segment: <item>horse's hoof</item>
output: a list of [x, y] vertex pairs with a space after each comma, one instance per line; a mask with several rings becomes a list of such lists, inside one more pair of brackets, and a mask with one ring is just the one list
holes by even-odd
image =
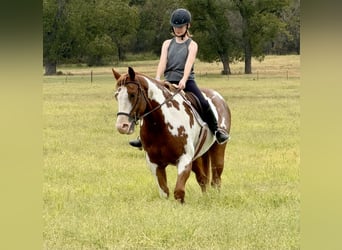
[[181, 190], [176, 191], [174, 192], [174, 196], [175, 200], [177, 200], [179, 203], [184, 204], [185, 191]]
[[179, 198], [179, 199], [176, 200], [177, 202], [183, 205], [185, 204], [185, 203], [184, 199]]

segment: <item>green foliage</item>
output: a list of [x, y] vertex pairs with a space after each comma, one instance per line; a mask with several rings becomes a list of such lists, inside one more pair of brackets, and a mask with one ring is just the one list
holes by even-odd
[[189, 9], [191, 10], [193, 16], [192, 29], [198, 42], [200, 49], [199, 58], [204, 61], [211, 62], [215, 60], [220, 60], [220, 56], [229, 57], [229, 52], [230, 46], [232, 42], [232, 36], [230, 30], [229, 22], [226, 15], [226, 11], [225, 7], [220, 4], [219, 1], [209, 1], [193, 0], [188, 2]]
[[274, 44], [272, 48], [271, 47], [271, 52], [280, 54], [284, 54], [293, 53], [300, 54], [300, 0], [291, 0], [289, 7], [285, 8], [281, 15], [281, 18], [286, 25], [285, 27], [286, 31], [284, 33], [280, 33], [274, 40]]
[[82, 0], [60, 0], [56, 1], [48, 0], [43, 1], [44, 58], [44, 62], [48, 62], [53, 61], [59, 64], [71, 62], [85, 62], [89, 65], [99, 65], [117, 60], [122, 60], [126, 51], [132, 44], [136, 35], [136, 29], [139, 23], [136, 8], [128, 6], [129, 2], [125, 0], [118, 1], [100, 0], [95, 1], [91, 0], [86, 1]]
[[136, 40], [137, 28], [139, 24], [139, 21], [137, 9], [133, 6], [130, 7], [126, 1], [117, 2], [108, 0], [105, 0], [100, 9], [102, 10], [97, 16], [108, 17], [102, 21], [106, 31], [116, 45], [118, 49], [118, 60], [124, 60], [126, 51], [134, 44]]
[[194, 16], [193, 27], [195, 38], [199, 45], [199, 50], [198, 57], [203, 61], [209, 62], [216, 61], [221, 61], [223, 65], [223, 74], [230, 74], [229, 63], [241, 58], [242, 49], [238, 45], [240, 38], [240, 31], [231, 25], [237, 18], [236, 13], [229, 8], [229, 3], [225, 1], [217, 0], [214, 1], [190, 0], [187, 5]]
[[[167, 200], [159, 198], [155, 181], [146, 166], [144, 153], [128, 145], [128, 140], [136, 137], [138, 130], [131, 136], [120, 135], [114, 128], [117, 106], [113, 94], [115, 82], [109, 68], [97, 75], [92, 84], [84, 74], [84, 68], [72, 68], [75, 76], [52, 76], [43, 78], [43, 155], [44, 159], [43, 202], [43, 249], [280, 249], [300, 249], [300, 239], [299, 141], [300, 115], [300, 91], [299, 78], [286, 80], [281, 69], [296, 65], [295, 71], [299, 71], [299, 57], [292, 57], [267, 57], [258, 66], [260, 71], [269, 72], [270, 65], [274, 67], [275, 74], [256, 80], [244, 75], [226, 77], [215, 74], [199, 77], [200, 86], [213, 88], [222, 94], [232, 110], [232, 138], [227, 147], [221, 193], [211, 189], [203, 196], [193, 174], [189, 178], [186, 188], [186, 203], [183, 207], [171, 197]], [[170, 165], [167, 169], [170, 189], [174, 187], [177, 170]], [[145, 61], [130, 63], [144, 69], [142, 73], [155, 71], [155, 62], [147, 67]], [[209, 69], [213, 64], [199, 63], [198, 68]], [[233, 64], [233, 69], [243, 68], [242, 64]], [[119, 72], [127, 72], [127, 67], [120, 67]]]
[[43, 26], [44, 32], [43, 36], [44, 46], [44, 62], [49, 61], [53, 61], [58, 62], [62, 58], [68, 57], [71, 51], [70, 36], [70, 25], [66, 18], [67, 14], [66, 8], [67, 2], [61, 0], [57, 1], [53, 1], [43, 0]]
[[268, 53], [284, 53], [299, 52], [299, 34], [300, 0], [294, 0], [191, 0], [187, 1], [173, 0], [167, 1], [153, 0], [43, 0], [43, 57], [45, 66], [69, 63], [85, 63], [89, 65], [100, 65], [127, 60], [127, 53], [131, 54], [140, 53], [154, 53], [159, 56], [162, 42], [171, 37], [169, 20], [171, 12], [175, 9], [182, 7], [187, 8], [191, 11], [193, 18], [191, 30], [199, 47], [198, 57], [203, 61], [220, 61], [223, 65], [223, 73], [230, 73], [230, 63], [253, 56], [261, 58]]
[[111, 63], [114, 59], [110, 56], [115, 54], [117, 51], [117, 49], [111, 38], [107, 35], [102, 36], [104, 37], [100, 37], [96, 36], [94, 40], [89, 43], [87, 47], [88, 54], [88, 58], [87, 62], [88, 66], [90, 66], [97, 65], [95, 66], [103, 65]]
[[245, 65], [245, 73], [252, 74], [251, 60], [252, 56], [262, 58], [265, 53], [265, 45], [270, 41], [276, 38], [277, 35], [285, 32], [285, 24], [281, 18], [281, 14], [288, 5], [290, 1], [286, 0], [232, 0], [235, 7], [239, 12], [242, 18], [242, 45], [244, 49]]
[[[278, 14], [282, 7], [282, 4], [276, 5], [274, 0], [272, 1], [273, 5], [266, 6], [259, 4], [258, 9], [254, 10], [252, 15], [248, 17], [248, 22], [249, 26], [246, 31], [250, 34], [246, 35], [250, 38], [252, 45], [253, 56], [257, 56], [264, 55], [264, 47], [267, 42], [275, 38], [277, 35], [285, 32], [285, 23], [279, 18]], [[280, 1], [278, 2], [282, 3], [285, 1]]]
[[165, 1], [159, 0], [146, 0], [143, 5], [139, 6], [139, 13], [140, 25], [137, 34], [137, 42], [134, 47], [134, 52], [153, 52], [159, 56], [161, 47], [163, 41], [170, 38], [171, 29], [170, 22], [170, 16], [173, 10], [180, 7], [184, 5], [182, 1], [178, 0]]

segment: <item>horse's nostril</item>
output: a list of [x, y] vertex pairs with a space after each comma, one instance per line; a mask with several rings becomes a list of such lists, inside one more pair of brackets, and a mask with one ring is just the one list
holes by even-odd
[[116, 126], [117, 130], [121, 133], [127, 133], [127, 132], [129, 129], [129, 124], [127, 123], [117, 123]]

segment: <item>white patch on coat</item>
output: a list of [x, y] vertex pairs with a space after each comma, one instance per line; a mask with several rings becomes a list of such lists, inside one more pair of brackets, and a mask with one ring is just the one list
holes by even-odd
[[[164, 119], [165, 124], [171, 124], [172, 128], [168, 127], [170, 133], [175, 136], [179, 136], [179, 128], [184, 127], [186, 133], [188, 134], [186, 147], [185, 151], [193, 158], [195, 146], [198, 140], [197, 135], [199, 134], [200, 128], [199, 124], [196, 121], [193, 127], [190, 127], [190, 117], [186, 112], [185, 108], [183, 104], [184, 99], [178, 94], [173, 97], [173, 100], [179, 102], [179, 109], [173, 106], [169, 107], [165, 104], [160, 107], [164, 115]], [[165, 101], [165, 97], [161, 89], [159, 88], [152, 82], [147, 78], [145, 78], [148, 84], [148, 97], [152, 100], [154, 100], [160, 104]], [[174, 118], [177, 117], [177, 119]]]
[[[213, 90], [213, 95], [210, 99], [205, 93], [202, 92], [205, 97], [208, 101], [215, 116], [218, 121], [218, 112], [212, 100], [215, 98], [219, 98], [220, 99], [224, 102], [226, 101], [224, 99], [217, 91]], [[223, 116], [222, 119], [218, 126], [220, 128], [226, 129], [225, 119]]]
[[192, 157], [189, 156], [189, 154], [184, 154], [179, 158], [179, 162], [177, 167], [178, 175], [181, 174], [190, 163], [192, 161]]
[[[171, 134], [178, 137], [178, 129], [183, 126], [188, 136], [187, 142], [184, 146], [185, 154], [180, 157], [177, 164], [178, 174], [182, 173], [187, 165], [191, 162], [193, 158], [195, 153], [195, 149], [199, 139], [199, 135], [201, 127], [198, 123], [194, 117], [194, 123], [192, 127], [190, 125], [190, 117], [186, 112], [185, 108], [183, 104], [184, 100], [183, 97], [178, 94], [173, 97], [173, 100], [179, 102], [179, 110], [173, 106], [169, 107], [165, 104], [160, 107], [164, 115], [164, 122], [167, 124], [171, 124], [172, 128], [168, 128]], [[145, 77], [148, 84], [148, 97], [153, 100], [160, 104], [165, 101], [165, 97], [162, 90], [155, 85], [152, 81]], [[209, 135], [205, 143], [202, 148], [200, 155], [207, 151], [207, 150], [215, 141], [215, 137]], [[208, 100], [211, 106], [214, 106], [209, 98], [205, 96]], [[217, 117], [216, 109], [214, 109], [215, 116]]]

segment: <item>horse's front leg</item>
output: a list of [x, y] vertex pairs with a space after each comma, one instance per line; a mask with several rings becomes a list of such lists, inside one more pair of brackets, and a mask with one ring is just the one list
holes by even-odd
[[182, 166], [178, 165], [178, 175], [176, 185], [174, 191], [174, 198], [181, 203], [184, 203], [185, 191], [185, 186], [186, 182], [190, 175], [192, 166], [192, 164], [191, 162], [184, 166]]
[[166, 174], [165, 167], [157, 167], [156, 170], [156, 174], [155, 174], [157, 182], [159, 188], [159, 192], [161, 197], [168, 198], [169, 196], [169, 190], [167, 184], [167, 178]]
[[165, 167], [159, 166], [156, 164], [149, 161], [149, 160], [147, 156], [147, 160], [149, 167], [150, 165], [150, 169], [156, 180], [159, 190], [160, 197], [167, 198], [169, 197], [169, 190], [167, 184], [167, 179], [166, 174]]

